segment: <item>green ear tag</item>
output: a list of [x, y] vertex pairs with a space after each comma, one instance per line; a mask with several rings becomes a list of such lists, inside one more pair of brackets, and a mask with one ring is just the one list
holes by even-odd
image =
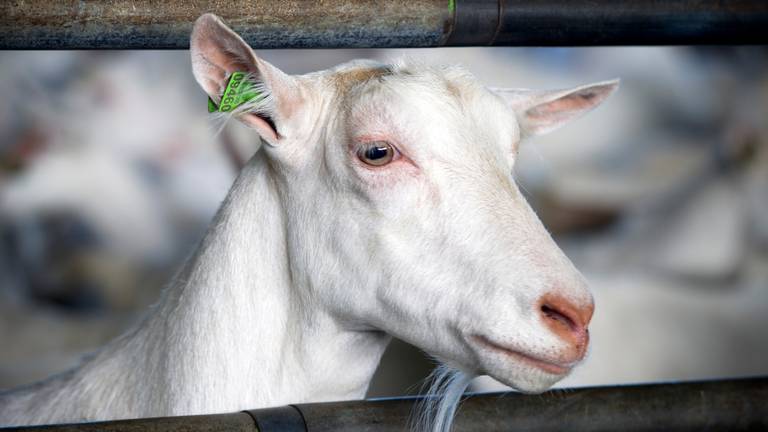
[[221, 103], [218, 107], [210, 97], [208, 100], [208, 110], [210, 113], [217, 112], [231, 112], [243, 104], [252, 100], [262, 98], [262, 95], [255, 89], [255, 85], [249, 80], [246, 79], [247, 75], [245, 72], [233, 72], [230, 77], [227, 85], [221, 99]]
[[216, 112], [218, 109], [214, 101], [209, 97], [208, 100], [208, 112], [211, 113]]

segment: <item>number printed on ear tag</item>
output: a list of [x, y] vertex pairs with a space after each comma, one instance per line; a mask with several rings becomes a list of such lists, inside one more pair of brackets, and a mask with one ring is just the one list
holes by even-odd
[[219, 107], [209, 96], [208, 101], [208, 109], [209, 113], [218, 112], [230, 112], [234, 110], [245, 103], [255, 99], [259, 100], [262, 96], [256, 89], [254, 83], [247, 79], [247, 73], [243, 72], [233, 72], [229, 79], [228, 83], [222, 96]]

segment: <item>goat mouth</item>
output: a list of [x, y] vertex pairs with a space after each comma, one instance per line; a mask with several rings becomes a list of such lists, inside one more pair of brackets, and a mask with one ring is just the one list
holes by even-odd
[[502, 346], [481, 335], [473, 335], [472, 338], [482, 346], [505, 355], [523, 363], [536, 368], [553, 375], [565, 375], [572, 369], [576, 362], [565, 363], [555, 362], [543, 359], [526, 354], [517, 350]]

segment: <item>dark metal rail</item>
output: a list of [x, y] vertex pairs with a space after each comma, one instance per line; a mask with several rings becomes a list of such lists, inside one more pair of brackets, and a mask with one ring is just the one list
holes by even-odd
[[[646, 431], [749, 431], [768, 430], [768, 377], [732, 380], [587, 388], [551, 391], [542, 395], [500, 394], [486, 394], [470, 396], [462, 402], [453, 429], [458, 432], [526, 431], [543, 432], [568, 430], [572, 432], [603, 431], [637, 432]], [[406, 430], [407, 421], [418, 398], [376, 400], [295, 405], [230, 414], [145, 419], [79, 424], [0, 429], [4, 432], [18, 431], [79, 432], [103, 431], [108, 432], [169, 431], [203, 432], [224, 431], [249, 432], [400, 432]]]
[[0, 5], [0, 49], [187, 49], [192, 24], [199, 15], [209, 11], [220, 15], [255, 48], [286, 48], [427, 47], [473, 45], [522, 46], [754, 44], [768, 44], [768, 0], [527, 0], [323, 0], [265, 0], [189, 1], [119, 0], [1, 0]]

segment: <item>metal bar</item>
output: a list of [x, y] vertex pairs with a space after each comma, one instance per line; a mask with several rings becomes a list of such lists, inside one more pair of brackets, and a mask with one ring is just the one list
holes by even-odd
[[634, 45], [657, 44], [661, 45], [736, 44], [768, 44], [768, 1], [735, 0], [721, 1], [699, 0], [684, 1], [678, 0], [611, 1], [567, 0], [541, 2], [537, 1], [505, 0], [501, 2], [502, 24], [494, 44], [503, 45], [558, 45], [564, 42], [574, 45]]
[[370, 0], [267, 0], [189, 1], [117, 0], [6, 0], [0, 2], [0, 49], [187, 49], [192, 24], [199, 15], [209, 11], [220, 15], [255, 48], [341, 48], [428, 47], [467, 45], [544, 46], [723, 44], [768, 44], [768, 0], [636, 0], [629, 2], [610, 0], [399, 0], [384, 1]]
[[[585, 388], [553, 391], [540, 395], [504, 394], [484, 394], [467, 397], [459, 409], [454, 428], [455, 432], [529, 431], [542, 432], [567, 430], [577, 432], [618, 431], [626, 432], [665, 431], [729, 431], [768, 430], [768, 377], [759, 378], [695, 382]], [[293, 405], [284, 407], [253, 410], [246, 413], [134, 420], [68, 425], [0, 429], [4, 432], [18, 431], [77, 432], [197, 431], [288, 432], [402, 432], [418, 398], [375, 400]]]
[[450, 19], [447, 0], [418, 0], [396, 1], [359, 0], [353, 1], [329, 0], [320, 1], [282, 0], [263, 1], [243, 0], [214, 1], [94, 0], [39, 0], [5, 1], [0, 5], [0, 49], [155, 49], [162, 48], [187, 49], [193, 23], [202, 13], [213, 12], [220, 16], [255, 48], [311, 48], [411, 46], [438, 46]]
[[0, 428], [4, 432], [14, 431], [47, 432], [142, 432], [180, 432], [184, 431], [195, 432], [260, 432], [255, 426], [253, 418], [246, 413], [235, 413], [212, 415], [167, 417], [87, 423], [5, 428]]

